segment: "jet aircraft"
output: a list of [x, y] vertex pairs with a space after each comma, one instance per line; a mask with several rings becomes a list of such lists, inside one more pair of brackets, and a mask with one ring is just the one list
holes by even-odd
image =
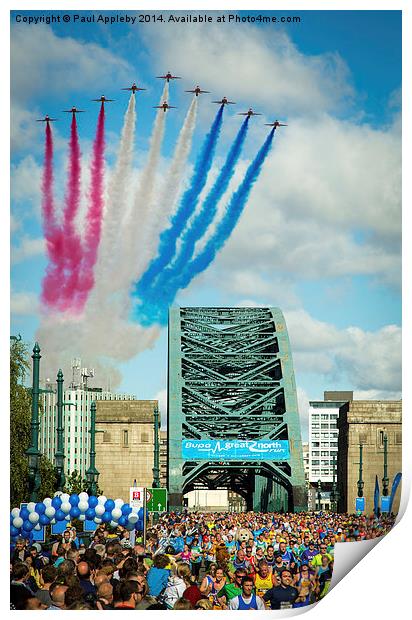
[[193, 93], [197, 96], [196, 97], [200, 94], [207, 93], [211, 92], [209, 91], [201, 90], [199, 86], [197, 86], [192, 90], [186, 90], [185, 92]]
[[169, 71], [166, 75], [160, 76], [155, 76], [159, 79], [166, 79], [168, 83], [171, 80], [178, 79], [182, 79], [181, 77], [177, 76], [173, 76]]
[[250, 117], [256, 115], [262, 115], [261, 113], [257, 113], [252, 110], [252, 108], [248, 108], [250, 109], [247, 112], [243, 113], [239, 113], [237, 114], [242, 115]]
[[137, 87], [136, 83], [134, 81], [131, 87], [124, 88], [120, 89], [123, 90], [132, 91], [134, 95], [136, 91], [143, 91], [147, 89], [143, 88]]
[[235, 104], [236, 102], [229, 101], [225, 95], [220, 101], [213, 101], [212, 103], [224, 105], [229, 104]]
[[175, 106], [170, 106], [165, 100], [162, 105], [158, 106], [153, 106], [154, 108], [159, 109], [163, 109], [164, 112], [169, 109], [173, 108], [177, 109], [176, 108]]

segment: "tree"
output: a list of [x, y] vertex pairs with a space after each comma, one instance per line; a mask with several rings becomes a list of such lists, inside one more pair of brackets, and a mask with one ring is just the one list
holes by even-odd
[[[30, 427], [32, 398], [31, 391], [23, 385], [30, 367], [28, 345], [20, 340], [11, 340], [10, 349], [10, 484], [11, 488], [10, 493], [11, 509], [28, 500], [28, 461], [25, 452], [30, 447], [31, 431]], [[55, 473], [53, 465], [43, 454], [40, 459], [41, 484], [39, 501], [47, 496], [52, 496], [55, 488]]]
[[[86, 479], [83, 479], [80, 473], [75, 469], [71, 474], [67, 475], [66, 479], [65, 492], [72, 494], [78, 494], [84, 491], [88, 492], [88, 487], [89, 485]], [[97, 486], [97, 495], [103, 495], [103, 491]]]

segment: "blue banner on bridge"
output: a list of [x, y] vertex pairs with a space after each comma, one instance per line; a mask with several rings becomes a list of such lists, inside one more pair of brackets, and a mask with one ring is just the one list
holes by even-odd
[[189, 460], [197, 460], [220, 461], [233, 460], [284, 461], [290, 459], [289, 444], [288, 440], [275, 440], [263, 439], [251, 441], [235, 440], [213, 440], [209, 439], [193, 440], [182, 440], [182, 457]]

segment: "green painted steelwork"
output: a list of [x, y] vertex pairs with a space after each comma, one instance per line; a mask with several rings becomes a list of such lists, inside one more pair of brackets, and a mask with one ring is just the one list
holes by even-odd
[[[196, 489], [230, 489], [245, 498], [248, 509], [260, 510], [279, 509], [299, 511], [307, 509], [301, 436], [292, 359], [286, 326], [282, 312], [277, 308], [171, 308], [169, 315], [168, 431], [168, 475], [169, 505], [170, 509], [182, 507], [183, 494]], [[250, 439], [289, 440], [290, 458], [286, 461], [211, 462], [205, 461], [187, 461], [182, 458], [182, 439]]]

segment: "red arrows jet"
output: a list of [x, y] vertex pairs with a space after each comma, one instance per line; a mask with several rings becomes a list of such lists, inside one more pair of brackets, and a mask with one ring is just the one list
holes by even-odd
[[211, 92], [209, 91], [201, 90], [199, 86], [197, 86], [192, 90], [187, 90], [184, 92], [188, 92], [193, 93], [197, 96], [196, 97], [200, 94], [207, 93]]
[[111, 99], [107, 99], [103, 94], [100, 98], [91, 100], [92, 101], [100, 102], [102, 103], [115, 101]]
[[164, 112], [169, 109], [173, 108], [177, 109], [176, 108], [175, 106], [170, 106], [165, 100], [162, 105], [158, 106], [153, 106], [154, 108], [159, 109], [163, 109]]
[[261, 113], [257, 113], [253, 112], [252, 108], [248, 108], [250, 109], [247, 112], [243, 113], [239, 113], [237, 114], [242, 115], [250, 117], [256, 115], [262, 115]]
[[235, 104], [236, 102], [229, 101], [226, 97], [225, 95], [220, 101], [213, 101], [212, 103], [224, 105], [229, 104]]
[[169, 71], [166, 75], [160, 76], [155, 76], [159, 79], [166, 79], [168, 83], [170, 80], [177, 79], [182, 79], [181, 77], [177, 76], [173, 76]]
[[134, 81], [132, 85], [132, 86], [127, 88], [123, 88], [120, 90], [123, 90], [132, 91], [134, 95], [136, 91], [142, 91], [146, 90], [145, 88], [141, 88], [137, 87], [136, 83]]
[[265, 124], [265, 126], [269, 126], [277, 128], [277, 127], [282, 126], [289, 126], [286, 124], [282, 123], [277, 120], [274, 120], [276, 121], [270, 124]]
[[78, 113], [81, 113], [85, 111], [83, 110], [79, 110], [75, 107], [73, 107], [69, 110], [63, 110], [63, 112], [68, 113], [72, 113], [74, 115]]
[[60, 120], [58, 119], [52, 118], [47, 115], [45, 115], [44, 119], [36, 119], [38, 123], [39, 122], [46, 122], [49, 126], [49, 123], [55, 121]]

